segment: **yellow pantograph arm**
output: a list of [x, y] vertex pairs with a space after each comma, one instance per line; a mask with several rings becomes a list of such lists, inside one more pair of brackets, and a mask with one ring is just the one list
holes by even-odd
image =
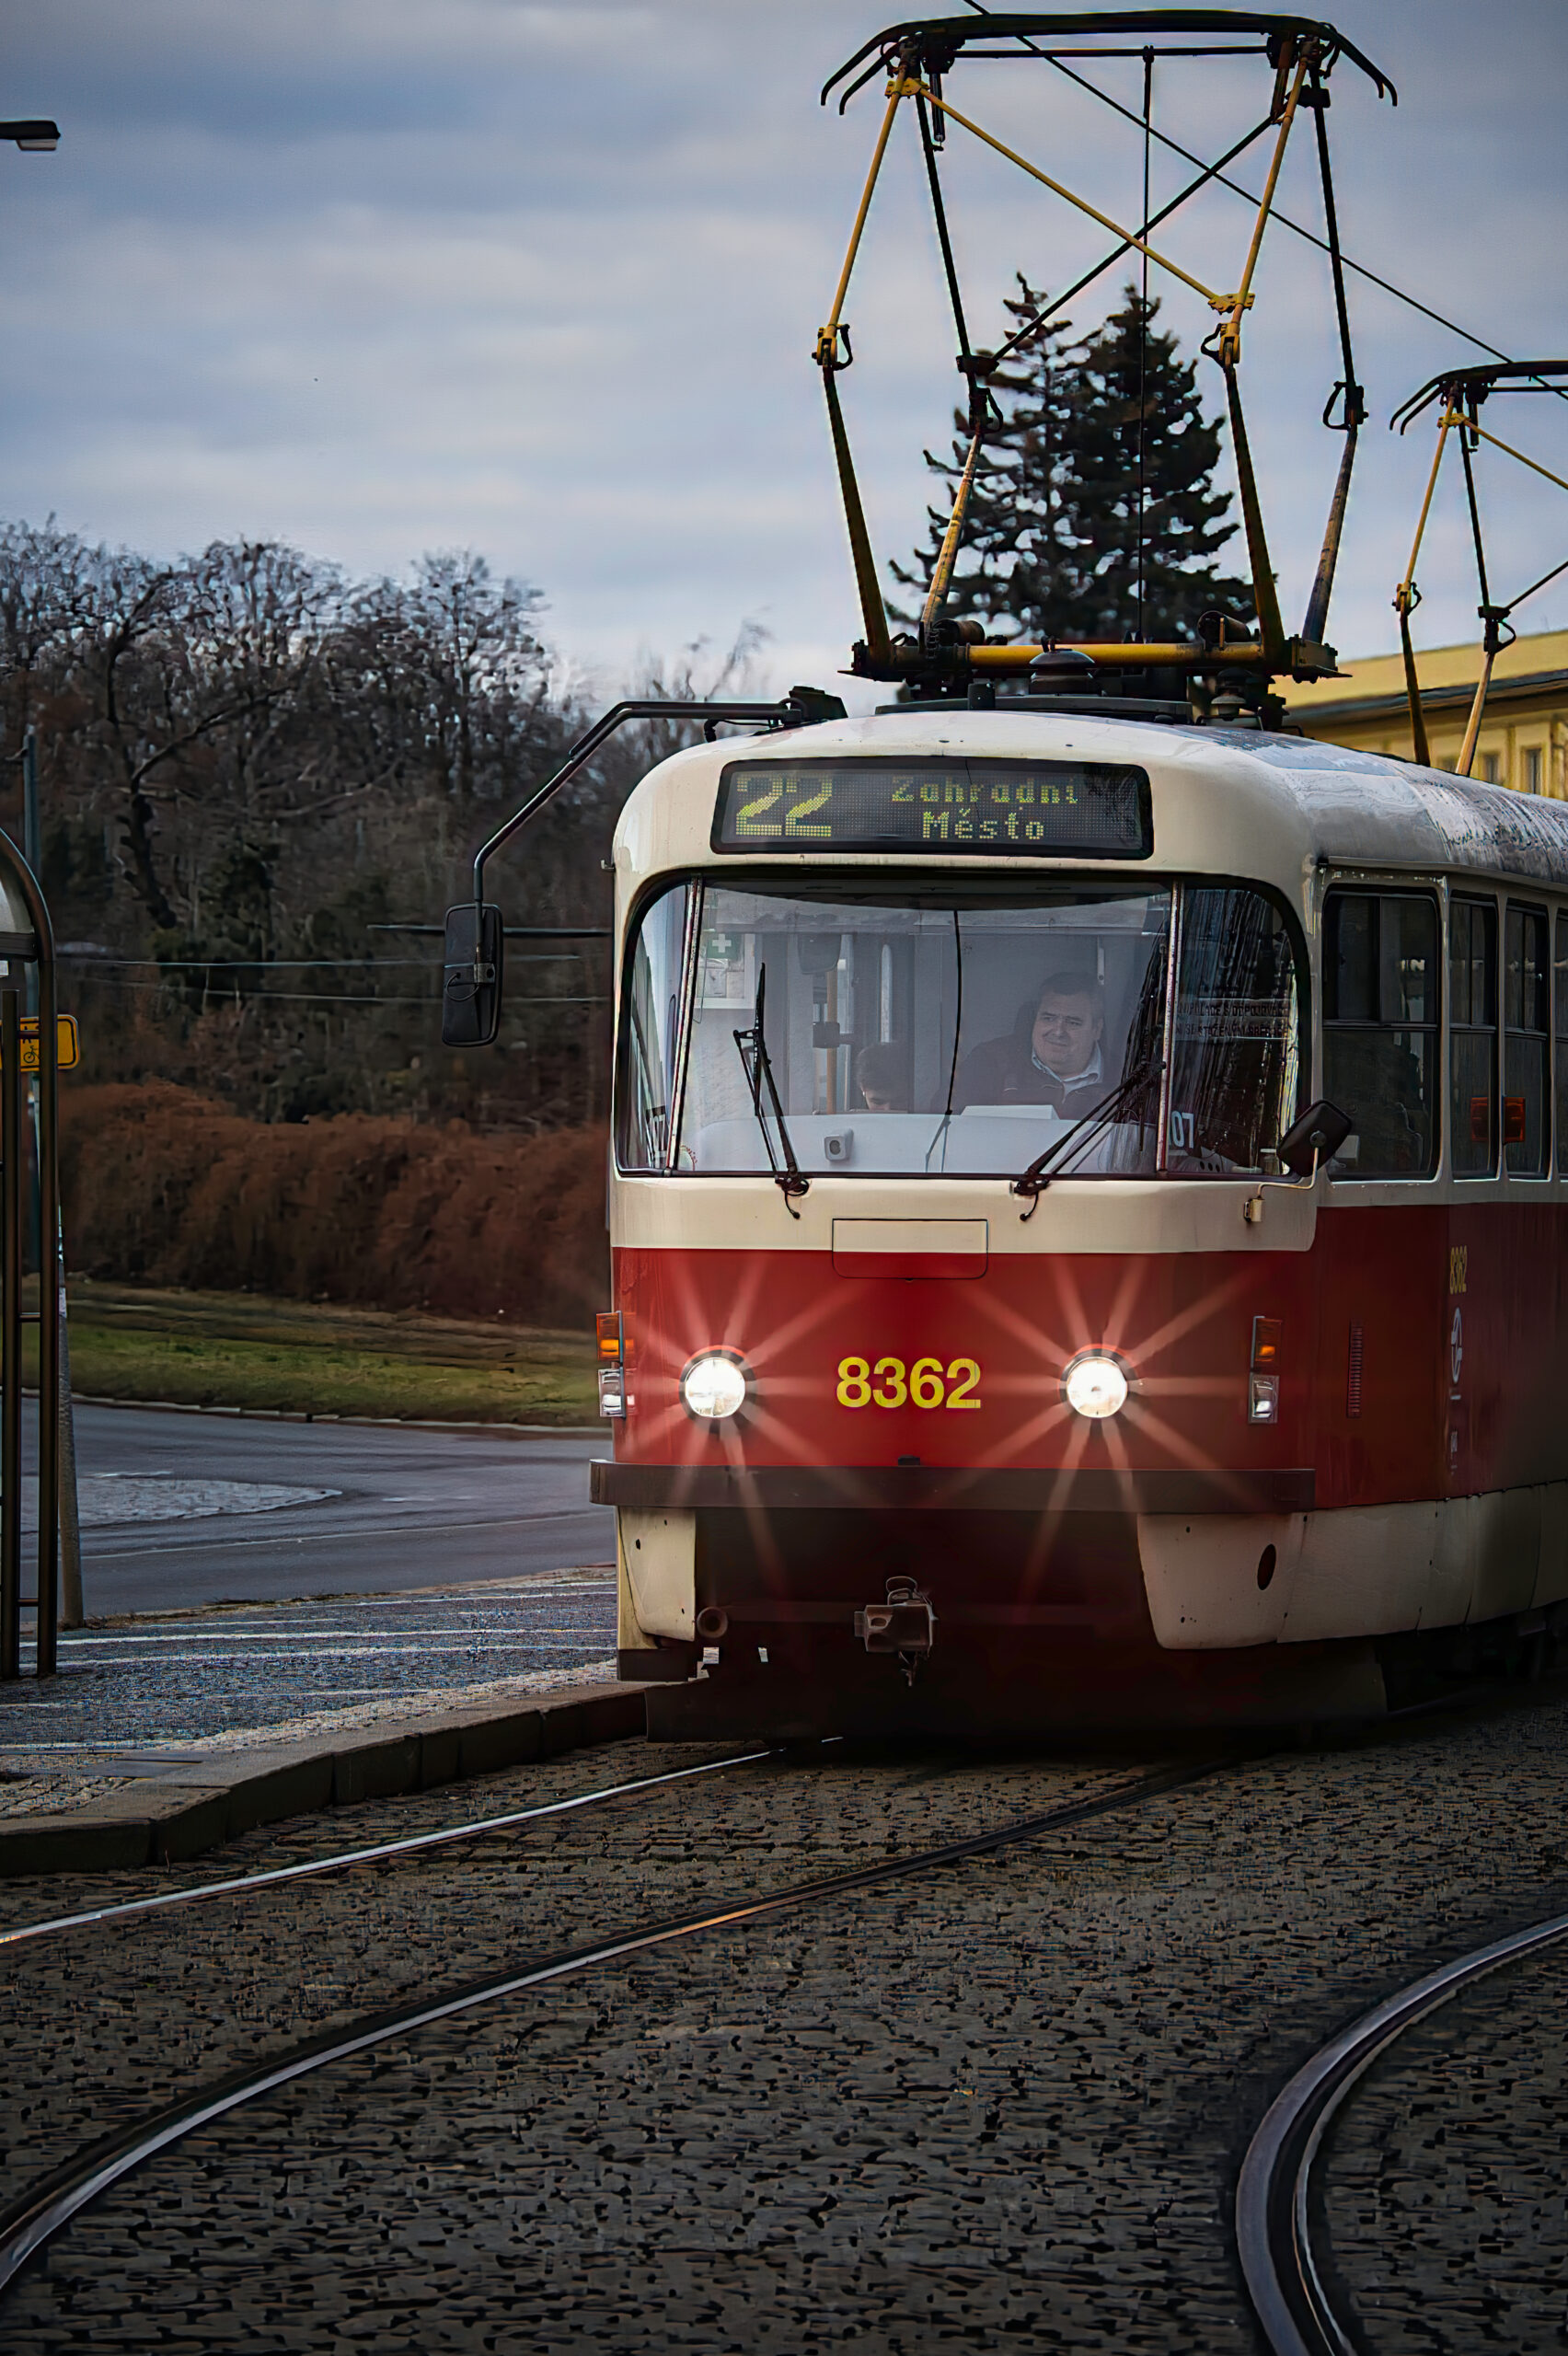
[[905, 96], [914, 94], [918, 86], [896, 74], [888, 86], [885, 110], [827, 321], [819, 332], [816, 357], [821, 364], [832, 364], [845, 299], [899, 102]]
[[1416, 599], [1415, 571], [1448, 433], [1455, 425], [1464, 425], [1463, 417], [1448, 403], [1441, 419], [1435, 448], [1405, 574], [1396, 589], [1393, 603], [1399, 618], [1407, 699], [1412, 726], [1414, 757], [1421, 767], [1432, 766], [1415, 656], [1409, 621]]
[[1559, 487], [1568, 491], [1568, 483], [1528, 456], [1503, 442], [1472, 422], [1470, 429], [1483, 440]]
[[1464, 422], [1462, 418], [1451, 406], [1447, 409], [1440, 422], [1437, 442], [1405, 574], [1396, 592], [1395, 607], [1402, 611], [1408, 607], [1413, 589], [1415, 569], [1428, 518], [1447, 435], [1452, 427]]
[[985, 437], [984, 422], [972, 435], [966, 460], [933, 573], [921, 618], [922, 629], [928, 629], [940, 618], [951, 579], [967, 508]]
[[904, 86], [1020, 168], [1195, 291], [1215, 311], [1230, 312], [1239, 300], [1242, 309], [1251, 306], [1251, 294], [1240, 298], [1217, 294], [1131, 231], [1055, 180], [967, 118], [923, 84], [913, 83]]
[[1297, 63], [1259, 209], [1239, 292], [1227, 306], [1230, 314], [1220, 337], [1221, 362], [1239, 360], [1241, 319], [1251, 302], [1251, 287], [1288, 139], [1297, 112], [1307, 64], [1304, 57]]

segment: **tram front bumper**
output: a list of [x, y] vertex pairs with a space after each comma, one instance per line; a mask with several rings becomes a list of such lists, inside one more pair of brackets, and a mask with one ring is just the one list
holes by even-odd
[[1314, 1468], [1172, 1470], [1025, 1467], [989, 1469], [915, 1465], [820, 1466], [640, 1463], [600, 1459], [590, 1461], [591, 1502], [638, 1510], [773, 1512], [842, 1510], [863, 1512], [951, 1511], [1151, 1515], [1285, 1515], [1312, 1511], [1315, 1500]]

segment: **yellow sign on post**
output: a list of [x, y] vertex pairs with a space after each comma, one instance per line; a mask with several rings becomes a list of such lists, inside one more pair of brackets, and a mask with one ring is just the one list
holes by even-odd
[[[79, 1033], [76, 1018], [63, 1013], [56, 1018], [56, 1063], [59, 1069], [74, 1068], [79, 1061]], [[40, 1057], [41, 1022], [39, 1016], [21, 1016], [20, 1021], [20, 1064], [23, 1073], [35, 1073], [40, 1069]]]

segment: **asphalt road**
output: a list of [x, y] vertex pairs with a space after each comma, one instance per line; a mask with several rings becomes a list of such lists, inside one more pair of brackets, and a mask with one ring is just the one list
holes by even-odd
[[83, 1516], [84, 1594], [88, 1615], [176, 1611], [213, 1603], [408, 1591], [613, 1561], [613, 1513], [587, 1505], [588, 1460], [608, 1447], [588, 1436], [317, 1424], [101, 1406], [77, 1406], [75, 1419]]

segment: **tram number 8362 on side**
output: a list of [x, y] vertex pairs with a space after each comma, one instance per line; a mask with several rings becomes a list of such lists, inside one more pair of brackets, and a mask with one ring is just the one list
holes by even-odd
[[871, 1405], [892, 1410], [912, 1403], [920, 1409], [979, 1410], [983, 1401], [974, 1394], [982, 1378], [978, 1363], [970, 1357], [954, 1358], [944, 1369], [941, 1359], [929, 1357], [918, 1358], [907, 1369], [902, 1357], [888, 1356], [873, 1360], [853, 1356], [843, 1358], [838, 1365], [837, 1403], [846, 1408], [858, 1409]]

